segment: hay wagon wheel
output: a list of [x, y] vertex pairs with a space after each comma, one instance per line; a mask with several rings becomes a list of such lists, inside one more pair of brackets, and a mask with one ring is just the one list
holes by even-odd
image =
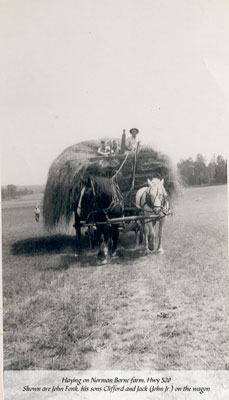
[[127, 218], [132, 216], [134, 219], [135, 220], [131, 221], [126, 220], [123, 231], [122, 231], [124, 234], [133, 231], [135, 232], [136, 244], [142, 244], [143, 242], [143, 226], [139, 219], [136, 218], [139, 216], [139, 209], [130, 205], [124, 208], [124, 216], [127, 217]]

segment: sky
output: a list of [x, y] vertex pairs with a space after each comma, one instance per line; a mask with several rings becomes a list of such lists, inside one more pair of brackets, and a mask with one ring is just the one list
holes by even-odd
[[0, 35], [1, 57], [0, 73], [1, 177], [2, 185], [11, 184], [21, 185], [34, 184], [45, 184], [49, 168], [54, 159], [67, 147], [83, 140], [99, 138], [104, 136], [121, 137], [122, 132], [136, 126], [140, 131], [138, 139], [169, 155], [175, 165], [181, 158], [194, 157], [200, 152], [209, 161], [213, 154], [227, 156], [229, 119], [229, 46], [229, 0], [36, 0], [0, 0]]

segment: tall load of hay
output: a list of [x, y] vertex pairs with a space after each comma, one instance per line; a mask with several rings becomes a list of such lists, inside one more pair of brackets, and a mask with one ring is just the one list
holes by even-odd
[[[124, 196], [127, 207], [134, 200], [136, 191], [147, 183], [147, 178], [159, 177], [164, 178], [164, 185], [171, 199], [178, 191], [179, 184], [177, 176], [173, 169], [169, 158], [165, 155], [156, 151], [150, 146], [140, 145], [136, 157], [134, 153], [122, 154], [115, 156], [99, 157], [96, 152], [102, 140], [116, 140], [120, 143], [118, 139], [105, 138], [97, 140], [85, 141], [71, 146], [66, 149], [55, 159], [50, 168], [46, 185], [43, 204], [43, 212], [45, 227], [49, 229], [56, 227], [61, 222], [69, 223], [75, 209], [78, 196], [82, 186], [82, 180], [87, 178], [90, 175], [113, 177], [116, 173], [116, 182]], [[134, 187], [131, 191], [131, 189], [134, 181]]]

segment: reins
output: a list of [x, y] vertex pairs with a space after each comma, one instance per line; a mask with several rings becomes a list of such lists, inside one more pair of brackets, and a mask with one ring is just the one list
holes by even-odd
[[[118, 185], [115, 183], [113, 179], [111, 179], [111, 189], [112, 193], [111, 196], [112, 198], [110, 203], [108, 207], [104, 208], [97, 209], [95, 210], [96, 205], [98, 205], [97, 198], [98, 197], [96, 193], [95, 184], [92, 177], [90, 181], [91, 184], [93, 195], [92, 199], [89, 206], [88, 205], [88, 209], [91, 209], [87, 216], [86, 221], [88, 221], [91, 215], [94, 216], [94, 214], [98, 214], [102, 212], [103, 212], [107, 220], [109, 211], [112, 211], [113, 208], [118, 205], [121, 205], [122, 209], [124, 208], [124, 201], [123, 196], [120, 190]], [[85, 188], [84, 187], [83, 193], [84, 195], [85, 189]], [[78, 208], [81, 209], [81, 203], [79, 208], [79, 205]], [[81, 201], [83, 196], [83, 194], [80, 199]]]
[[[108, 207], [104, 208], [97, 208], [98, 204], [98, 198], [99, 194], [96, 193], [98, 183], [91, 177], [90, 182], [93, 194], [92, 199], [88, 207], [87, 207], [89, 212], [87, 216], [86, 221], [92, 216], [93, 221], [95, 214], [103, 213], [106, 219], [109, 219], [108, 213], [118, 205], [120, 205], [123, 212], [125, 199], [131, 194], [134, 188], [135, 184], [135, 178], [137, 159], [138, 148], [135, 150], [134, 159], [132, 182], [130, 190], [124, 195], [121, 192], [117, 180], [117, 178], [127, 160], [130, 153], [128, 152], [125, 157], [119, 168], [114, 175], [110, 178], [111, 192], [111, 201]], [[159, 219], [171, 214], [169, 207], [164, 207], [164, 204], [166, 204], [168, 196], [164, 195], [168, 193], [166, 193], [165, 188], [162, 197], [161, 205], [157, 206], [156, 207], [155, 202], [159, 194], [159, 187], [158, 185], [156, 194], [153, 199], [150, 192], [152, 187], [147, 187], [140, 197], [139, 205], [130, 199], [130, 203], [131, 203], [141, 211], [148, 213], [154, 214], [154, 216], [151, 220], [149, 215], [149, 222], [153, 219]], [[80, 212], [82, 199], [85, 191], [85, 187], [81, 190], [80, 199], [77, 209], [77, 213]], [[158, 214], [154, 213], [155, 208], [160, 210]], [[143, 209], [146, 204], [150, 209], [150, 210]], [[142, 200], [144, 202], [142, 205]], [[147, 223], [146, 221], [143, 223]]]
[[[152, 210], [157, 207], [162, 207], [160, 206], [155, 206], [154, 204], [158, 194], [158, 190], [157, 188], [157, 192], [153, 200], [153, 202], [150, 195], [150, 187], [149, 187], [145, 189], [145, 190], [142, 194], [140, 200], [140, 205], [142, 209], [146, 205], [152, 209]], [[144, 195], [145, 195], [145, 200], [144, 204], [142, 204], [142, 200]], [[143, 210], [146, 211], [148, 210]]]

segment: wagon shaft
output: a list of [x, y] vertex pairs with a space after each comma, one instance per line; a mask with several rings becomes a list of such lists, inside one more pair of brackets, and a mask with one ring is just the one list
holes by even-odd
[[[165, 217], [165, 215], [165, 214], [160, 215], [151, 214], [147, 216], [133, 216], [123, 217], [108, 219], [104, 222], [97, 222], [96, 225], [104, 225], [105, 224], [110, 225], [115, 224], [119, 224], [123, 223], [123, 224], [132, 222], [143, 221], [143, 222], [147, 220], [148, 221], [157, 220], [161, 218]], [[80, 224], [85, 227], [90, 227], [95, 225], [94, 223], [86, 223], [86, 221], [80, 221]], [[169, 213], [166, 214], [167, 215], [171, 215], [170, 211]]]

